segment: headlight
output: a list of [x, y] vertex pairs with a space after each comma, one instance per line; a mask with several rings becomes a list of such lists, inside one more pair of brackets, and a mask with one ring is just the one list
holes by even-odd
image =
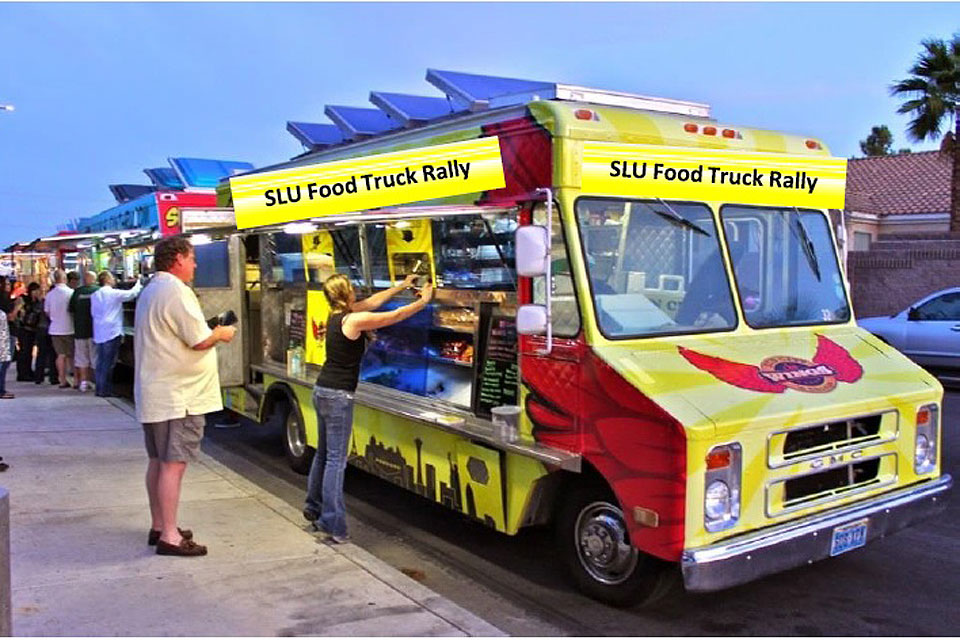
[[922, 468], [927, 462], [929, 460], [929, 456], [931, 444], [926, 436], [922, 434], [918, 434], [916, 439], [915, 456], [915, 467], [918, 469]]
[[737, 442], [718, 446], [711, 449], [706, 458], [705, 490], [704, 495], [704, 526], [707, 531], [714, 532], [730, 528], [738, 521], [740, 512], [741, 460], [741, 447]]
[[730, 511], [730, 490], [726, 483], [720, 480], [714, 480], [708, 487], [706, 491], [704, 512], [708, 520], [719, 520]]
[[938, 421], [939, 409], [937, 405], [932, 404], [919, 407], [916, 416], [916, 433], [914, 462], [916, 474], [928, 474], [936, 468], [939, 427]]

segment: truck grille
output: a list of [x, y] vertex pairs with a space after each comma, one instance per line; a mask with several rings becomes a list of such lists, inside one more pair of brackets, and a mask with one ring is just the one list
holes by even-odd
[[788, 480], [784, 482], [784, 506], [790, 507], [815, 498], [821, 498], [828, 495], [837, 496], [852, 488], [858, 488], [874, 481], [878, 478], [880, 467], [880, 458], [875, 458]]
[[788, 432], [784, 438], [783, 451], [783, 459], [788, 461], [811, 454], [820, 454], [853, 444], [867, 443], [879, 439], [881, 414], [838, 421], [799, 429]]
[[841, 499], [860, 492], [875, 490], [895, 483], [897, 479], [897, 452], [884, 453], [864, 458], [859, 451], [832, 453], [822, 458], [798, 464], [808, 470], [789, 477], [777, 479], [767, 485], [767, 516], [772, 517]]
[[793, 465], [805, 461], [897, 440], [899, 429], [899, 415], [897, 411], [887, 411], [882, 413], [852, 417], [828, 422], [804, 425], [770, 434], [768, 442], [768, 468], [775, 469]]

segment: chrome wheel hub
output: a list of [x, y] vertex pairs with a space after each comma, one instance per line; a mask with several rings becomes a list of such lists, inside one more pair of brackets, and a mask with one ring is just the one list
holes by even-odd
[[301, 457], [305, 454], [306, 450], [305, 434], [295, 411], [290, 411], [287, 416], [285, 428], [288, 449], [294, 457]]
[[616, 506], [606, 502], [596, 502], [584, 507], [577, 520], [575, 533], [578, 556], [582, 566], [594, 579], [606, 584], [618, 584], [629, 578], [637, 564], [638, 551], [630, 545], [627, 532], [620, 509]]

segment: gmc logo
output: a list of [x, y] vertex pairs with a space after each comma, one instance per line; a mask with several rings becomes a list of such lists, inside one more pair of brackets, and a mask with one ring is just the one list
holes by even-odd
[[838, 454], [832, 455], [812, 461], [810, 464], [811, 469], [822, 469], [827, 468], [858, 459], [863, 457], [863, 451], [854, 451], [844, 454]]

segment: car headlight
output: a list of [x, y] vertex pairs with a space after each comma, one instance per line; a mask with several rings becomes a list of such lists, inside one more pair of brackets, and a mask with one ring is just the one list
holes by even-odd
[[740, 513], [741, 461], [741, 447], [737, 442], [714, 447], [708, 454], [706, 460], [704, 503], [704, 525], [707, 531], [714, 532], [730, 528], [738, 521]]
[[931, 444], [926, 436], [922, 434], [918, 434], [916, 439], [915, 454], [915, 467], [918, 469], [922, 468], [927, 462], [929, 460], [929, 456]]
[[935, 404], [929, 404], [919, 408], [916, 415], [916, 432], [914, 463], [916, 474], [928, 474], [936, 468], [939, 427], [939, 407]]
[[725, 514], [730, 512], [730, 490], [726, 483], [721, 480], [714, 480], [707, 488], [705, 496], [705, 502], [704, 511], [708, 520], [720, 520]]

